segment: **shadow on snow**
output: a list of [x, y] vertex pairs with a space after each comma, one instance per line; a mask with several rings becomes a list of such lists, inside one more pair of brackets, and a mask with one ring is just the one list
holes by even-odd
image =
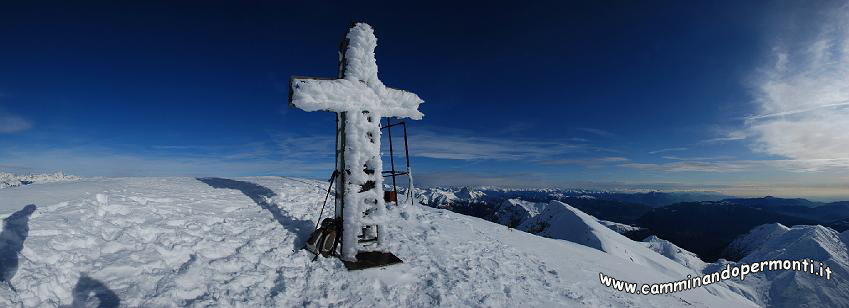
[[23, 244], [28, 235], [29, 227], [29, 218], [36, 209], [36, 205], [30, 204], [6, 218], [4, 220], [3, 230], [0, 234], [0, 280], [9, 283], [14, 276], [17, 270], [19, 261], [19, 254], [23, 247]]
[[307, 220], [301, 220], [291, 217], [277, 206], [271, 199], [277, 195], [271, 189], [254, 183], [222, 178], [209, 177], [205, 178], [198, 178], [196, 179], [214, 188], [234, 189], [240, 191], [251, 199], [262, 208], [270, 212], [278, 223], [290, 232], [296, 235], [294, 243], [296, 249], [305, 245], [307, 238], [314, 229], [314, 222]]
[[85, 307], [89, 307], [108, 308], [119, 307], [121, 302], [120, 298], [111, 290], [98, 280], [91, 278], [84, 274], [79, 279], [73, 290], [73, 302], [70, 308]]

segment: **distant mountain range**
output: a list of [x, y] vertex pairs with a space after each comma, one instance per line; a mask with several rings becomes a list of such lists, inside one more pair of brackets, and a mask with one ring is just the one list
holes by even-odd
[[545, 189], [463, 188], [431, 188], [419, 190], [420, 202], [427, 205], [485, 219], [511, 227], [518, 227], [525, 221], [543, 211], [550, 201], [561, 201], [601, 220], [630, 227], [609, 225], [624, 235], [634, 240], [641, 240], [652, 234], [699, 255], [702, 260], [712, 262], [720, 258], [739, 260], [743, 255], [731, 253], [725, 249], [733, 240], [759, 225], [774, 223], [791, 226], [796, 225], [822, 225], [840, 232], [849, 229], [849, 201], [827, 203], [798, 198], [789, 199], [772, 197], [754, 198], [733, 198], [710, 192], [639, 192], [635, 193], [581, 190]]

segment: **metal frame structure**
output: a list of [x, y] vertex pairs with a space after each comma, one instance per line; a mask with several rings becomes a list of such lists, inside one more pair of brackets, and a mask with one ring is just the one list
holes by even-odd
[[[408, 139], [406, 123], [403, 119], [396, 123], [391, 123], [391, 118], [386, 118], [386, 125], [380, 127], [381, 131], [386, 129], [389, 142], [390, 170], [388, 171], [382, 171], [383, 177], [391, 177], [392, 179], [393, 192], [395, 195], [395, 204], [398, 205], [397, 193], [397, 183], [396, 176], [411, 175], [408, 145]], [[396, 172], [394, 160], [394, 151], [392, 137], [392, 127], [400, 124], [403, 128], [405, 164], [406, 162], [405, 170]], [[411, 192], [412, 188], [412, 183], [408, 183], [408, 192]]]

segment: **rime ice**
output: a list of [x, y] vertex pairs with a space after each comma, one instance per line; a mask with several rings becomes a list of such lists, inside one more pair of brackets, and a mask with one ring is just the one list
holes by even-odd
[[371, 27], [364, 23], [358, 23], [348, 31], [347, 37], [348, 43], [344, 58], [344, 75], [339, 79], [308, 79], [294, 78], [292, 86], [293, 91], [291, 103], [295, 106], [306, 111], [328, 111], [339, 112], [368, 110], [385, 117], [405, 117], [418, 120], [424, 115], [416, 109], [423, 102], [417, 95], [406, 91], [386, 87], [377, 77], [377, 66], [374, 52], [377, 44], [377, 40]]

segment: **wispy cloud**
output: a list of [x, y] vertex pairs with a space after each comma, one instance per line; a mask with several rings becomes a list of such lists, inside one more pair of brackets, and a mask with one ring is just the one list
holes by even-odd
[[643, 163], [637, 162], [622, 164], [618, 165], [621, 167], [640, 170], [671, 172], [718, 172], [765, 171], [778, 171], [796, 173], [823, 171], [831, 171], [840, 170], [849, 165], [849, 158], [827, 159], [783, 159], [761, 160], [734, 160], [726, 156], [704, 157], [692, 157], [686, 158], [680, 157], [668, 156], [663, 158], [680, 161], [665, 163]]
[[300, 135], [282, 132], [271, 132], [271, 138], [280, 152], [284, 157], [302, 159], [331, 158], [335, 157], [335, 138], [332, 134], [328, 135]]
[[700, 142], [706, 144], [711, 144], [723, 142], [728, 141], [734, 141], [743, 140], [747, 138], [747, 133], [743, 131], [739, 130], [735, 130], [733, 131], [727, 132], [723, 134], [719, 137], [707, 139]]
[[787, 27], [788, 31], [783, 31], [781, 39], [773, 48], [772, 63], [761, 70], [754, 86], [755, 103], [759, 110], [758, 114], [745, 118], [745, 134], [752, 136], [752, 148], [760, 152], [785, 157], [794, 162], [788, 164], [809, 171], [823, 170], [827, 168], [849, 168], [849, 107], [849, 73], [849, 5], [843, 3], [841, 7], [833, 8], [827, 12], [820, 12], [819, 24], [813, 34], [800, 27]]
[[24, 131], [30, 129], [32, 126], [32, 122], [23, 117], [4, 111], [0, 106], [0, 133], [14, 133]]
[[[502, 161], [523, 161], [549, 163], [566, 163], [570, 160], [577, 163], [579, 160], [564, 158], [580, 155], [585, 157], [597, 153], [615, 153], [616, 151], [591, 145], [586, 142], [582, 142], [571, 139], [559, 140], [536, 140], [515, 136], [486, 137], [469, 131], [453, 129], [436, 129], [420, 128], [410, 132], [410, 156], [450, 160], [477, 161], [481, 160]], [[332, 136], [300, 135], [285, 133], [272, 133], [272, 139], [284, 156], [292, 158], [311, 158], [320, 157], [333, 159], [334, 155], [335, 141]], [[384, 154], [388, 154], [388, 145], [384, 131], [382, 146]], [[395, 150], [397, 154], [403, 151], [402, 145], [397, 142]], [[598, 162], [617, 158], [611, 157], [593, 158]], [[396, 134], [395, 138], [401, 138]]]
[[576, 129], [582, 131], [589, 133], [599, 136], [608, 138], [616, 136], [615, 135], [615, 134], [602, 129], [594, 128], [581, 127]]
[[737, 172], [750, 170], [752, 166], [750, 163], [739, 161], [721, 161], [717, 162], [697, 161], [681, 161], [683, 162], [662, 163], [658, 164], [652, 163], [634, 163], [622, 164], [619, 166], [632, 169], [656, 171], [675, 172]]
[[599, 157], [595, 158], [573, 159], [568, 159], [546, 160], [539, 162], [545, 164], [556, 165], [560, 164], [565, 165], [601, 165], [615, 163], [620, 163], [629, 161], [629, 159], [624, 157]]
[[785, 111], [768, 114], [755, 115], [746, 117], [745, 120], [755, 120], [789, 116], [826, 109], [832, 108], [833, 109], [839, 109], [843, 107], [849, 107], [849, 100], [841, 102], [826, 104], [795, 110]]
[[417, 185], [425, 187], [430, 186], [488, 186], [525, 188], [536, 187], [556, 187], [558, 183], [546, 175], [533, 173], [493, 173], [457, 171], [430, 171], [415, 174]]
[[727, 160], [734, 159], [734, 157], [728, 155], [706, 156], [701, 156], [685, 157], [670, 155], [666, 155], [661, 157], [669, 160], [692, 161], [702, 161], [723, 160]]
[[675, 147], [673, 148], [667, 148], [651, 151], [650, 150], [649, 154], [656, 154], [670, 152], [681, 151], [685, 151], [689, 148], [683, 147]]
[[569, 153], [592, 152], [604, 151], [606, 150], [588, 145], [563, 141], [544, 141], [530, 140], [525, 138], [485, 137], [461, 131], [441, 132], [429, 130], [420, 130], [411, 136], [410, 150], [412, 155], [422, 157], [457, 160], [499, 160], [503, 161], [520, 160], [536, 161], [557, 159]]

